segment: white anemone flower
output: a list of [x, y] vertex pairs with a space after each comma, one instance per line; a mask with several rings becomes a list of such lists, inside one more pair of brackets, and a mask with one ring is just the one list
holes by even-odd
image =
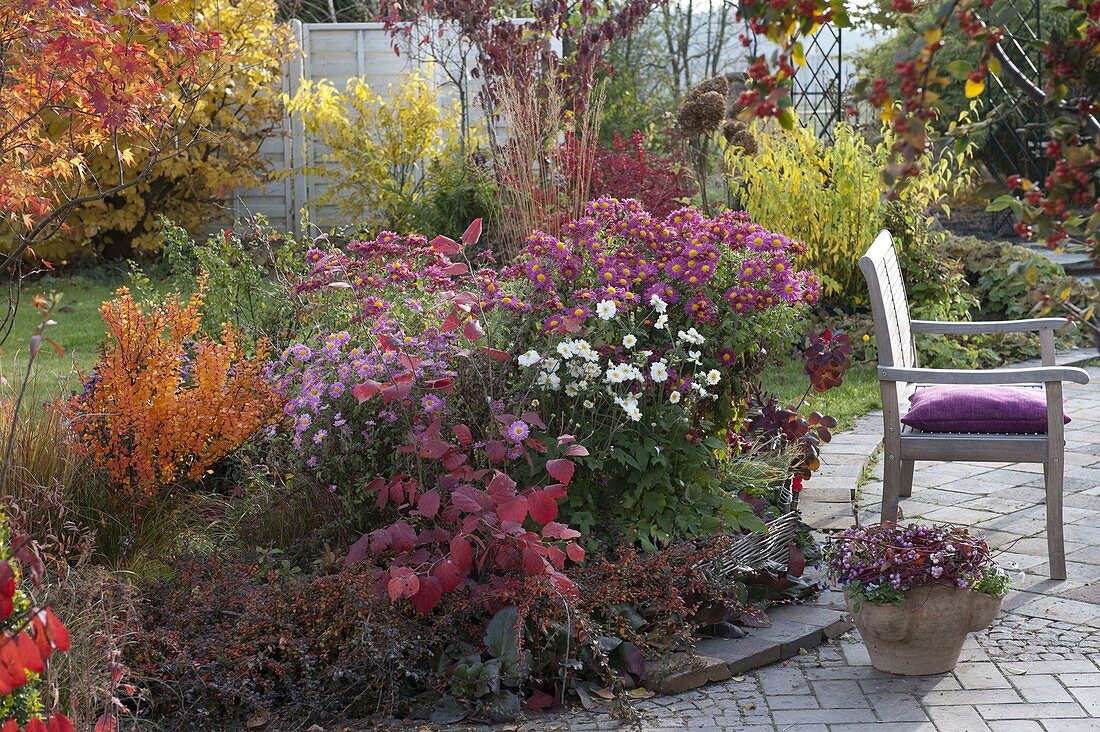
[[717, 385], [721, 380], [721, 373], [715, 369], [711, 369], [706, 375], [706, 379], [708, 384], [712, 385]]
[[681, 400], [681, 393], [678, 391], [672, 391], [669, 395], [668, 399], [670, 403], [675, 404], [679, 403]]
[[627, 333], [629, 334], [624, 335], [622, 340], [622, 344], [625, 348], [629, 349], [634, 347], [637, 343], [637, 338], [635, 335]]
[[617, 308], [615, 302], [610, 300], [603, 300], [597, 304], [596, 311], [599, 318], [606, 321], [612, 319], [617, 314]]
[[532, 349], [520, 355], [517, 359], [519, 366], [528, 367], [536, 363], [541, 360], [540, 354], [536, 351]]
[[668, 315], [662, 312], [654, 324], [654, 328], [660, 330], [664, 329], [666, 327], [668, 320]]
[[650, 368], [650, 376], [653, 381], [658, 383], [666, 381], [669, 375], [667, 369], [667, 364], [662, 360], [652, 364]]

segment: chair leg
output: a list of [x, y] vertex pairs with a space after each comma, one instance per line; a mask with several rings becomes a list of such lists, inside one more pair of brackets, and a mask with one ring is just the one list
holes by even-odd
[[910, 497], [912, 494], [913, 481], [915, 461], [909, 460], [902, 460], [900, 463], [900, 480], [899, 497]]
[[1046, 496], [1048, 559], [1051, 579], [1064, 580], [1067, 576], [1065, 556], [1062, 502], [1063, 504], [1063, 478], [1064, 466], [1061, 458], [1044, 464], [1044, 477]]
[[902, 485], [902, 472], [901, 461], [897, 459], [896, 450], [891, 451], [887, 446], [884, 450], [884, 470], [883, 493], [880, 518], [880, 522], [897, 522], [899, 498]]

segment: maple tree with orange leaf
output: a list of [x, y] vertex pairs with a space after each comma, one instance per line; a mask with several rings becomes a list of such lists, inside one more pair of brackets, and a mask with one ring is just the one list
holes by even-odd
[[200, 279], [198, 292], [185, 301], [178, 295], [169, 296], [161, 303], [144, 310], [125, 287], [118, 290], [118, 297], [103, 304], [102, 313], [108, 332], [102, 355], [82, 393], [68, 404], [82, 452], [127, 495], [151, 495], [184, 481], [195, 481], [219, 460], [241, 446], [256, 430], [275, 423], [281, 413], [282, 400], [265, 378], [263, 367], [268, 355], [268, 343], [258, 343], [255, 356], [249, 359], [242, 349], [239, 333], [231, 324], [224, 324], [219, 341], [200, 333], [205, 283]]

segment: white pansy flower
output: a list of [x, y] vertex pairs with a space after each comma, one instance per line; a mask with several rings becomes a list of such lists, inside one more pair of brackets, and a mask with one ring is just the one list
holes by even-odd
[[662, 360], [652, 364], [650, 368], [650, 373], [651, 379], [655, 382], [665, 382], [668, 378], [667, 364]]
[[573, 357], [575, 353], [575, 344], [570, 340], [566, 340], [559, 343], [556, 348], [556, 351], [562, 358], [567, 360]]
[[550, 374], [548, 378], [548, 385], [550, 389], [555, 391], [559, 389], [561, 385], [561, 381], [560, 377], [555, 374]]
[[665, 313], [667, 309], [667, 305], [659, 295], [655, 294], [650, 296], [649, 302], [650, 306], [654, 308], [657, 313]]
[[588, 389], [589, 385], [588, 381], [584, 380], [579, 380], [581, 381], [576, 382], [578, 389], [583, 390]]
[[679, 403], [681, 399], [681, 393], [678, 391], [672, 391], [669, 395], [669, 402], [673, 404]]
[[713, 385], [717, 385], [721, 380], [721, 373], [715, 369], [711, 369], [706, 375], [706, 379], [708, 384]]
[[560, 362], [557, 358], [547, 357], [543, 363], [543, 370], [548, 373], [555, 373], [560, 366]]
[[594, 402], [590, 400], [585, 400], [582, 404], [585, 409], [593, 409], [595, 406]]
[[603, 300], [597, 304], [596, 311], [597, 315], [603, 320], [609, 320], [616, 316], [617, 310], [615, 302], [610, 300]]
[[578, 387], [576, 383], [569, 383], [565, 388], [565, 392], [567, 396], [574, 398], [578, 396], [580, 392]]
[[639, 408], [635, 406], [627, 411], [627, 414], [631, 420], [636, 422], [640, 421], [642, 417], [642, 413]]
[[585, 374], [590, 378], [598, 377], [601, 371], [599, 364], [591, 360], [590, 362], [586, 363], [584, 367]]
[[572, 362], [567, 365], [567, 370], [570, 376], [576, 379], [581, 378], [584, 374], [584, 369], [583, 365], [576, 362]]
[[664, 329], [668, 321], [668, 317], [666, 313], [662, 313], [654, 324], [654, 328], [659, 330]]
[[591, 346], [588, 341], [581, 339], [574, 342], [574, 350], [575, 354], [586, 360], [591, 360], [598, 359], [599, 355]]
[[622, 344], [624, 347], [629, 349], [634, 347], [637, 343], [637, 338], [635, 335], [627, 333], [629, 334], [624, 335], [622, 340]]
[[540, 354], [536, 351], [532, 349], [519, 356], [517, 360], [519, 364], [524, 367], [530, 366], [541, 360]]

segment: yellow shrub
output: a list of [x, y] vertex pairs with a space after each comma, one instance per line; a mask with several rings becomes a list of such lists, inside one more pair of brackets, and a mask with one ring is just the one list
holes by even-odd
[[327, 178], [329, 184], [324, 193], [311, 202], [315, 208], [332, 203], [347, 220], [368, 226], [373, 230], [387, 229], [406, 234], [413, 229], [415, 217], [428, 189], [428, 172], [433, 164], [457, 155], [460, 148], [460, 118], [458, 108], [442, 108], [424, 76], [412, 75], [385, 100], [361, 78], [352, 78], [341, 92], [325, 79], [316, 83], [305, 81], [292, 99], [286, 99], [289, 114], [300, 116], [306, 136], [328, 148], [317, 165], [308, 168], [306, 172]]
[[922, 161], [922, 171], [891, 202], [884, 197], [888, 187], [882, 177], [889, 153], [889, 137], [873, 147], [851, 126], [837, 125], [833, 144], [820, 140], [811, 128], [799, 125], [792, 130], [763, 129], [758, 123], [751, 129], [759, 145], [755, 155], [747, 155], [732, 145], [726, 150], [732, 196], [757, 224], [804, 241], [809, 250], [798, 264], [816, 270], [822, 277], [825, 300], [850, 307], [867, 303], [866, 289], [857, 262], [882, 227], [892, 229], [902, 250], [903, 261], [923, 260], [929, 241], [932, 207], [966, 183], [966, 175], [956, 172], [967, 157], [967, 152]]
[[[153, 218], [161, 213], [194, 233], [226, 211], [226, 198], [233, 190], [258, 184], [265, 167], [258, 150], [260, 142], [282, 118], [282, 106], [278, 91], [283, 59], [293, 47], [289, 28], [276, 22], [277, 0], [178, 0], [152, 4], [152, 14], [158, 18], [193, 22], [199, 29], [220, 33], [223, 53], [212, 72], [213, 80], [180, 137], [170, 145], [179, 152], [158, 165], [146, 180], [106, 200], [95, 202], [77, 210], [67, 221], [67, 229], [37, 248], [37, 254], [60, 262], [82, 254], [102, 253], [122, 254], [159, 248]], [[102, 154], [89, 158], [89, 173], [104, 181], [118, 180], [118, 161], [108, 146]], [[130, 170], [140, 171], [148, 161], [147, 141], [121, 141]], [[121, 0], [119, 9], [136, 4], [136, 0]], [[11, 243], [0, 238], [0, 249], [7, 249]], [[204, 78], [208, 71], [202, 70], [197, 78]]]

